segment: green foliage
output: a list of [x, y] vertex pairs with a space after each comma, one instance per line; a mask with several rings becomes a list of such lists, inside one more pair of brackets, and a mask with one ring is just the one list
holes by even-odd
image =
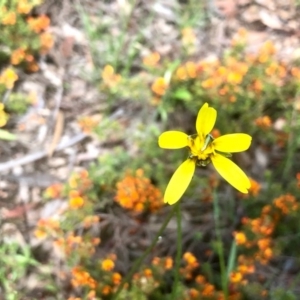
[[0, 244], [0, 279], [1, 295], [6, 297], [4, 299], [13, 300], [18, 300], [22, 299], [22, 294], [20, 290], [19, 286], [22, 280], [29, 269], [38, 265], [37, 261], [33, 259], [30, 247], [25, 245], [21, 246], [16, 242], [6, 242]]
[[8, 63], [10, 58], [13, 51], [19, 49], [26, 49], [30, 53], [36, 53], [40, 50], [41, 46], [40, 42], [39, 37], [29, 26], [27, 20], [27, 16], [34, 7], [41, 4], [42, 0], [30, 0], [26, 1], [10, 0], [1, 0], [0, 6], [1, 8], [0, 14], [1, 18], [0, 28], [1, 32], [0, 43], [1, 46], [0, 51], [0, 64], [4, 63]]
[[297, 296], [293, 293], [282, 288], [275, 288], [272, 292], [271, 294], [272, 300], [296, 300], [297, 298]]
[[6, 110], [10, 113], [14, 113], [15, 114], [20, 115], [24, 114], [27, 110], [30, 104], [30, 99], [29, 97], [24, 95], [25, 94], [17, 93], [11, 93], [9, 96], [5, 106], [6, 106]]

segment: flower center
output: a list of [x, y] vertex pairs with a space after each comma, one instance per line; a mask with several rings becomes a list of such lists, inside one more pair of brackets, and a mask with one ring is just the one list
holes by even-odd
[[189, 140], [188, 145], [190, 149], [190, 157], [191, 159], [196, 158], [197, 160], [196, 162], [198, 165], [205, 166], [210, 162], [210, 156], [215, 153], [214, 148], [212, 143], [213, 139], [211, 135], [207, 135], [205, 139], [202, 137], [198, 135], [191, 135], [193, 136], [189, 136]]

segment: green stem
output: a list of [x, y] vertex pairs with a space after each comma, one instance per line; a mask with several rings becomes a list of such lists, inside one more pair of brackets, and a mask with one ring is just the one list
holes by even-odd
[[297, 141], [295, 138], [299, 133], [299, 129], [295, 128], [295, 121], [298, 116], [298, 114], [295, 108], [294, 108], [291, 114], [291, 116], [289, 120], [289, 138], [287, 144], [287, 155], [285, 163], [283, 172], [282, 173], [282, 178], [284, 179], [289, 178], [289, 176], [294, 160], [293, 158], [298, 145]]
[[131, 6], [131, 10], [130, 11], [127, 15], [123, 21], [122, 28], [122, 32], [119, 41], [118, 47], [115, 54], [113, 68], [114, 66], [115, 70], [118, 68], [120, 56], [121, 53], [124, 49], [125, 42], [125, 38], [128, 34], [128, 30], [130, 25], [130, 22], [132, 18], [133, 13], [137, 3], [137, 0], [133, 0], [132, 3], [130, 1]]
[[173, 288], [172, 292], [171, 299], [176, 299], [176, 295], [179, 281], [180, 273], [180, 267], [182, 252], [182, 234], [181, 221], [181, 217], [180, 202], [177, 202], [176, 207], [177, 227], [177, 246], [176, 244], [177, 250], [175, 264], [175, 268], [174, 273], [175, 271], [174, 277], [174, 281]]
[[112, 299], [116, 300], [118, 296], [122, 290], [126, 282], [129, 282], [132, 278], [134, 274], [139, 268], [144, 260], [150, 253], [156, 244], [158, 240], [167, 226], [173, 215], [175, 211], [176, 207], [176, 205], [171, 211], [159, 230], [156, 235], [152, 242], [145, 251], [142, 256], [137, 259], [134, 263], [131, 269], [126, 276], [122, 281], [115, 293]]
[[217, 248], [219, 259], [221, 274], [221, 279], [222, 289], [226, 300], [228, 299], [228, 278], [226, 268], [224, 253], [223, 248], [222, 235], [221, 235], [219, 219], [220, 221], [220, 212], [217, 194], [215, 192], [213, 196], [214, 216], [215, 226], [217, 241]]

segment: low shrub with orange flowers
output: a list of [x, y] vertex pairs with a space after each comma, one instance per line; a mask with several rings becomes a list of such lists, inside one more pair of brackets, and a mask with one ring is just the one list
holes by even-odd
[[[216, 129], [211, 132], [212, 139], [229, 132], [247, 132], [253, 136], [253, 144], [245, 156], [232, 156], [244, 164], [251, 183], [248, 195], [242, 195], [224, 187], [222, 180], [209, 168], [197, 170], [200, 178], [195, 178], [182, 204], [182, 224], [187, 233], [183, 238], [183, 253], [180, 259], [177, 299], [219, 300], [232, 299], [281, 299], [270, 296], [276, 288], [270, 282], [273, 264], [287, 256], [299, 258], [297, 250], [300, 246], [298, 235], [300, 228], [299, 222], [300, 172], [296, 154], [299, 149], [299, 90], [300, 68], [277, 58], [275, 45], [268, 40], [254, 53], [247, 53], [245, 46], [247, 31], [240, 30], [227, 51], [220, 57], [209, 57], [195, 62], [190, 56], [180, 62], [170, 62], [157, 52], [141, 57], [141, 73], [126, 77], [120, 66], [105, 65], [98, 75], [101, 90], [112, 102], [118, 96], [129, 101], [137, 99], [152, 109], [150, 133], [157, 136], [169, 112], [184, 111], [187, 115], [174, 114], [169, 118], [181, 128], [185, 126], [190, 130], [189, 123], [195, 116], [201, 103], [206, 101], [213, 104], [219, 112]], [[134, 133], [143, 137], [133, 147], [132, 154], [117, 146], [109, 149], [110, 154], [101, 156], [91, 168], [73, 172], [66, 185], [54, 184], [44, 191], [47, 201], [61, 200], [65, 204], [58, 213], [60, 217], [40, 219], [34, 234], [41, 240], [52, 239], [53, 247], [67, 262], [65, 273], [70, 289], [70, 299], [112, 299], [128, 273], [135, 257], [140, 257], [142, 252], [139, 246], [146, 248], [153, 234], [150, 230], [143, 233], [139, 239], [140, 245], [134, 241], [123, 251], [110, 252], [116, 245], [123, 244], [137, 233], [151, 218], [157, 220], [169, 207], [164, 206], [162, 193], [159, 187], [165, 185], [170, 162], [175, 163], [180, 154], [165, 156], [159, 152], [156, 141], [143, 125], [135, 127]], [[175, 275], [174, 250], [169, 244], [164, 248], [162, 234], [162, 245], [158, 242], [144, 262], [119, 294], [120, 299], [167, 299], [171, 296]], [[181, 33], [182, 45], [188, 53], [193, 53], [196, 45], [196, 33], [190, 28], [184, 28]], [[95, 132], [100, 118], [78, 117], [78, 124], [85, 133]], [[43, 15], [40, 20], [28, 20], [32, 31], [38, 34], [45, 33], [45, 28], [49, 24]], [[17, 77], [10, 70], [1, 82], [11, 88]], [[220, 211], [217, 222], [212, 208], [216, 197], [220, 198]], [[13, 61], [26, 57], [26, 53], [21, 49], [14, 52]], [[123, 231], [122, 215], [128, 223], [129, 231]], [[13, 16], [9, 16], [5, 21], [8, 25], [13, 22]], [[129, 122], [121, 118], [123, 131]], [[170, 235], [175, 242], [175, 233]], [[156, 251], [165, 255], [157, 256]]]
[[125, 208], [134, 212], [139, 213], [148, 211], [149, 212], [155, 212], [161, 208], [163, 204], [162, 195], [160, 190], [152, 184], [148, 178], [144, 176], [144, 173], [142, 169], [140, 169], [135, 172], [135, 175], [127, 173], [123, 179], [117, 183], [117, 192], [115, 197], [115, 201]]
[[[255, 137], [266, 142], [276, 142], [281, 147], [287, 144], [283, 137], [289, 129], [285, 126], [277, 126], [281, 119], [286, 120], [295, 106], [295, 99], [299, 89], [299, 67], [278, 58], [276, 46], [270, 41], [266, 41], [254, 54], [246, 51], [245, 42], [247, 35], [247, 31], [243, 29], [238, 32], [231, 45], [221, 57], [210, 56], [199, 61], [187, 60], [176, 67], [172, 66], [167, 71], [162, 57], [155, 71], [156, 76], [152, 81], [151, 88], [153, 95], [151, 102], [166, 111], [173, 110], [174, 106], [183, 104], [189, 111], [196, 111], [200, 104], [206, 102], [212, 102], [217, 109], [223, 112], [218, 120], [220, 128], [225, 128], [229, 131], [233, 130], [242, 132], [246, 131]], [[239, 128], [235, 128], [238, 123]]]
[[[50, 24], [50, 20], [48, 16], [44, 15], [36, 16], [34, 17], [30, 15], [31, 11], [38, 5], [42, 4], [42, 0], [6, 0], [1, 4], [0, 15], [0, 30], [1, 28], [0, 44], [5, 45], [5, 48], [1, 48], [0, 55], [2, 65], [3, 64], [21, 67], [30, 72], [34, 72], [38, 70], [38, 65], [35, 58], [38, 55], [47, 53], [52, 47], [54, 42], [53, 37], [47, 30]], [[12, 85], [8, 85], [7, 88], [12, 88]]]
[[[49, 17], [45, 15], [31, 16], [32, 10], [43, 2], [43, 0], [5, 0], [1, 2], [0, 13], [0, 29], [1, 33], [0, 38], [0, 97], [3, 98], [6, 94], [5, 107], [3, 111], [8, 111], [9, 114], [23, 114], [27, 109], [30, 101], [28, 95], [18, 94], [13, 91], [14, 86], [19, 79], [19, 70], [21, 69], [27, 72], [36, 72], [39, 68], [37, 61], [38, 57], [47, 53], [52, 48], [54, 41], [52, 34], [48, 30], [50, 23]], [[8, 114], [1, 113], [0, 122], [1, 126], [4, 126], [8, 120]]]

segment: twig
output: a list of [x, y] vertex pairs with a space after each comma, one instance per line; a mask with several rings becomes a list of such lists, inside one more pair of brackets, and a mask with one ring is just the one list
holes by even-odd
[[[0, 172], [2, 172], [10, 169], [14, 167], [27, 164], [35, 161], [47, 156], [47, 154], [48, 154], [46, 150], [42, 150], [37, 152], [26, 155], [26, 156], [19, 159], [14, 159], [4, 163], [0, 163]], [[71, 146], [72, 146], [80, 142], [86, 138], [88, 136], [84, 133], [80, 133], [74, 137], [62, 142], [58, 144], [54, 151], [59, 151]]]

